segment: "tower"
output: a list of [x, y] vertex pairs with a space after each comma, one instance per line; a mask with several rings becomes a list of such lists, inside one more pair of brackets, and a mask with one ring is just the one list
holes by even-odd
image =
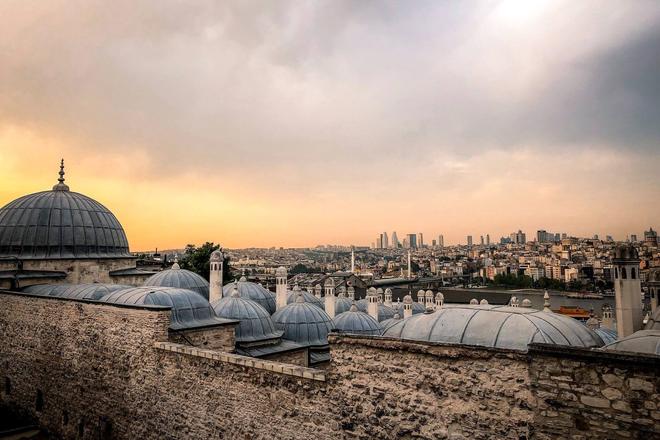
[[407, 257], [408, 271], [408, 278], [411, 278], [411, 254], [409, 249]]
[[403, 304], [404, 313], [403, 315], [404, 319], [412, 316], [412, 310], [413, 300], [412, 298], [409, 294], [404, 297]]
[[367, 308], [368, 314], [378, 321], [378, 298], [377, 293], [375, 288], [372, 287], [368, 289], [367, 293], [368, 309]]
[[351, 273], [355, 273], [355, 255], [354, 250], [351, 250]]
[[391, 289], [392, 288], [386, 288], [384, 292], [385, 304], [386, 305], [390, 307], [392, 306], [392, 301], [393, 293]]
[[335, 287], [335, 283], [332, 277], [328, 277], [324, 283], [325, 295], [325, 311], [331, 318], [335, 318], [336, 304]]
[[288, 288], [287, 283], [287, 269], [281, 266], [276, 271], [276, 310], [279, 310], [283, 308], [287, 305], [287, 292]]
[[627, 336], [642, 328], [642, 311], [641, 288], [639, 277], [639, 266], [640, 260], [634, 246], [627, 244], [616, 248], [613, 263], [615, 271], [615, 281], [616, 321], [618, 338], [622, 338]]
[[652, 315], [656, 310], [659, 304], [660, 286], [660, 269], [654, 268], [649, 271], [648, 277], [647, 281], [650, 298], [650, 310]]
[[417, 302], [424, 306], [425, 306], [425, 302], [426, 294], [424, 290], [423, 289], [419, 289], [417, 293]]
[[602, 324], [601, 322], [602, 327], [612, 330], [616, 330], [616, 326], [614, 321], [613, 320], [612, 310], [610, 306], [608, 304], [604, 304], [602, 308]]
[[212, 303], [222, 298], [223, 294], [223, 273], [224, 255], [220, 250], [216, 250], [211, 253], [209, 261], [210, 265], [209, 282], [209, 302]]

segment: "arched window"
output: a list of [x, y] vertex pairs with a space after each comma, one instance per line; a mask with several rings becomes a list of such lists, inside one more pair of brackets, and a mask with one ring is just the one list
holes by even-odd
[[635, 268], [632, 268], [631, 271], [631, 279], [636, 279], [636, 272]]
[[627, 279], [627, 272], [625, 267], [623, 267], [621, 271], [622, 277], [622, 279]]

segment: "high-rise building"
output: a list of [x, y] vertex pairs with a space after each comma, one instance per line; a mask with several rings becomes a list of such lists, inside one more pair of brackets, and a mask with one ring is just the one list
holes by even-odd
[[483, 235], [481, 235], [480, 238], [480, 245], [483, 246], [485, 245], [485, 240]]
[[647, 246], [656, 246], [658, 245], [658, 241], [657, 232], [655, 231], [651, 228], [649, 228], [649, 231], [645, 231], [644, 234], [644, 241]]
[[436, 247], [437, 245], [437, 241], [438, 240], [434, 239], [432, 241], [432, 247]]
[[488, 233], [486, 236], [486, 244], [487, 246], [490, 245], [490, 237]]
[[408, 236], [405, 236], [403, 240], [403, 248], [407, 249], [411, 246], [410, 245], [409, 241]]
[[416, 234], [409, 234], [407, 235], [408, 239], [408, 242], [409, 248], [415, 249], [418, 247], [417, 238]]
[[385, 248], [389, 248], [389, 242], [387, 232], [383, 232], [382, 237], [382, 247]]
[[514, 232], [510, 234], [511, 242], [515, 244], [525, 244], [526, 242], [526, 235], [520, 230], [517, 231], [519, 232]]
[[467, 246], [470, 247], [474, 244], [473, 243], [472, 237], [473, 236], [469, 235], [467, 237]]
[[417, 243], [420, 248], [422, 248], [424, 246], [423, 235], [421, 232], [419, 233], [418, 234], [418, 239]]
[[630, 242], [634, 243], [637, 242], [637, 235], [635, 234], [631, 234], [630, 237]]
[[438, 244], [440, 247], [444, 247], [444, 237], [441, 233], [438, 238]]
[[396, 249], [397, 248], [399, 247], [399, 242], [396, 231], [393, 231], [392, 236], [392, 247]]

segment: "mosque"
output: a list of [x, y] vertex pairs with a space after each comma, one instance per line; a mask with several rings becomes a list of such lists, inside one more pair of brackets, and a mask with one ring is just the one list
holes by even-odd
[[593, 318], [585, 324], [566, 316], [531, 308], [529, 301], [519, 304], [514, 296], [508, 305], [492, 305], [476, 298], [469, 304], [446, 304], [442, 293], [421, 290], [414, 296], [406, 295], [402, 302], [393, 303], [391, 289], [367, 288], [365, 298], [356, 301], [354, 286], [341, 277], [326, 276], [321, 283], [310, 283], [306, 291], [296, 283], [290, 288], [286, 267], [277, 268], [275, 293], [243, 277], [232, 283], [223, 283], [223, 254], [217, 250], [210, 257], [210, 282], [174, 263], [171, 268], [155, 273], [137, 270], [123, 228], [115, 216], [99, 202], [70, 190], [64, 179], [64, 165], [62, 161], [58, 182], [51, 190], [23, 196], [0, 209], [0, 285], [7, 294], [32, 299], [44, 298], [121, 307], [170, 310], [167, 341], [181, 346], [237, 355], [241, 359], [255, 360], [331, 371], [334, 367], [331, 337], [350, 337], [358, 340], [409, 341], [416, 343], [525, 353], [531, 344], [586, 350], [590, 352], [624, 352], [647, 356], [660, 356], [660, 310], [658, 306], [660, 271], [651, 271], [650, 280], [652, 315], [644, 327], [642, 319], [639, 259], [634, 247], [626, 245], [617, 248], [613, 261], [615, 267], [616, 321], [610, 311], [601, 322]]

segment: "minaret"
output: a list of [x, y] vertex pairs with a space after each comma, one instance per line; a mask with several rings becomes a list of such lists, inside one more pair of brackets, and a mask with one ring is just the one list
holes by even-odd
[[552, 311], [550, 307], [550, 297], [547, 291], [547, 289], [544, 294], [544, 306], [543, 311], [545, 312], [552, 313]]
[[617, 333], [619, 339], [623, 338], [642, 328], [642, 311], [641, 288], [639, 277], [639, 265], [640, 261], [636, 249], [631, 244], [619, 246], [615, 251], [615, 256], [612, 261], [615, 269], [615, 290]]
[[409, 294], [404, 297], [403, 303], [404, 313], [403, 315], [404, 319], [412, 316], [412, 307], [413, 301], [412, 297]]
[[408, 277], [410, 280], [411, 276], [411, 253], [409, 249], [408, 251], [407, 259], [408, 267]]
[[331, 318], [335, 318], [336, 306], [335, 283], [332, 277], [328, 277], [324, 283], [325, 295], [325, 311]]
[[392, 301], [393, 293], [391, 289], [392, 288], [386, 288], [384, 294], [385, 302], [383, 303], [389, 307], [393, 306], [392, 305]]
[[213, 303], [223, 297], [223, 273], [224, 255], [220, 250], [216, 250], [211, 253], [209, 264], [210, 262], [209, 285], [209, 302]]
[[276, 271], [276, 310], [279, 310], [283, 308], [287, 305], [287, 295], [288, 291], [287, 278], [287, 272], [286, 268], [281, 266]]
[[378, 321], [378, 297], [375, 288], [372, 287], [368, 289], [367, 294], [368, 307], [367, 310], [368, 314]]
[[352, 250], [351, 253], [351, 273], [355, 273], [355, 257], [354, 250]]

